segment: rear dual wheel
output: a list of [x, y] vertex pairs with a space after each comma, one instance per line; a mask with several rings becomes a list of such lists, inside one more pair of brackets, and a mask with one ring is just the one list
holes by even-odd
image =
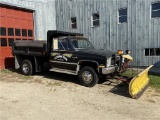
[[24, 60], [21, 64], [21, 70], [24, 75], [32, 75], [33, 73], [33, 66], [31, 61], [26, 59], [27, 60]]
[[98, 82], [99, 80], [97, 74], [93, 68], [88, 66], [84, 66], [86, 67], [83, 67], [80, 71], [78, 75], [80, 84], [82, 84], [82, 85], [87, 87], [91, 87], [95, 86]]

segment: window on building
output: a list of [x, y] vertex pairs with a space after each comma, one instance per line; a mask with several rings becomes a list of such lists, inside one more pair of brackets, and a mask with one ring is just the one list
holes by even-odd
[[145, 51], [145, 56], [160, 56], [160, 48], [146, 48]]
[[26, 29], [22, 29], [22, 36], [27, 36], [27, 30]]
[[160, 2], [156, 2], [158, 3], [154, 3], [152, 4], [151, 13], [151, 18], [155, 18], [160, 17]]
[[8, 28], [8, 36], [14, 36], [14, 29], [12, 28]]
[[15, 32], [16, 37], [17, 36], [21, 36], [21, 34], [20, 29], [17, 29], [16, 27]]
[[33, 37], [33, 31], [32, 30], [28, 30], [28, 37]]
[[121, 8], [123, 9], [119, 9], [119, 23], [122, 23], [127, 22], [127, 8]]
[[150, 51], [150, 56], [156, 56], [155, 49], [151, 48]]
[[77, 27], [77, 22], [76, 17], [72, 17], [71, 20], [71, 27], [74, 29], [78, 28]]
[[0, 45], [4, 47], [5, 46], [7, 46], [7, 39], [5, 38], [0, 38]]
[[0, 36], [6, 36], [6, 28], [4, 27], [0, 27]]
[[149, 56], [150, 52], [149, 53], [149, 49], [145, 49], [145, 56]]
[[157, 48], [156, 51], [156, 55], [160, 56], [160, 48]]
[[10, 45], [11, 47], [14, 40], [14, 38], [8, 38], [9, 47]]
[[99, 13], [95, 13], [93, 14], [92, 15], [92, 27], [96, 27], [100, 25], [99, 17]]

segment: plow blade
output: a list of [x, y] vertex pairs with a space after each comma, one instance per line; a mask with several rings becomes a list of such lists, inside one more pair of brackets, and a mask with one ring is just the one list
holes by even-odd
[[148, 77], [148, 73], [149, 69], [154, 65], [152, 65], [147, 68], [142, 72], [136, 76], [130, 81], [129, 86], [129, 94], [130, 94], [132, 98], [136, 99], [140, 97], [141, 95], [145, 90], [148, 86], [150, 79]]

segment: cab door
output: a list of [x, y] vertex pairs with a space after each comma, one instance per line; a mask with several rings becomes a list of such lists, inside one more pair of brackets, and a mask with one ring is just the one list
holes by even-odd
[[76, 72], [77, 65], [78, 61], [76, 59], [77, 57], [75, 56], [75, 52], [72, 48], [67, 38], [62, 38], [64, 39], [53, 39], [53, 43], [52, 50], [50, 57], [50, 63], [53, 70], [56, 69], [58, 69], [62, 71], [63, 72], [67, 71]]

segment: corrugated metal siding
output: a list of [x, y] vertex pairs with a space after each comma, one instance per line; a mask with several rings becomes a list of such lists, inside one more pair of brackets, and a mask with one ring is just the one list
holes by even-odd
[[48, 39], [47, 38], [47, 30], [55, 30], [56, 28], [56, 17], [55, 4], [55, 0], [46, 0], [48, 1], [42, 0], [1, 0], [0, 3], [13, 6], [22, 8], [34, 10], [35, 11], [34, 14], [35, 33], [35, 39], [39, 39], [40, 38], [44, 40]]
[[[134, 65], [143, 66], [147, 66], [156, 62], [160, 61], [160, 57], [156, 56], [150, 57], [146, 57], [144, 54], [144, 48], [160, 48], [160, 18], [151, 19], [150, 14], [151, 2], [156, 2], [159, 0], [56, 0], [56, 11], [57, 17], [56, 15], [57, 30], [61, 30], [84, 33], [85, 36], [89, 38], [89, 40], [93, 43], [96, 48], [101, 49], [109, 49], [115, 51], [119, 49], [124, 49], [122, 50], [131, 49], [132, 51], [132, 55], [134, 58]], [[128, 22], [126, 23], [118, 24], [118, 8], [128, 8]], [[100, 12], [100, 27], [91, 27], [91, 15], [96, 12]], [[71, 29], [70, 21], [71, 17], [77, 17], [77, 23], [78, 29]]]
[[[119, 49], [124, 49], [122, 50], [131, 49], [132, 51], [132, 55], [134, 58], [134, 65], [145, 66], [155, 63], [160, 61], [160, 57], [157, 56], [149, 57], [144, 56], [144, 48], [160, 48], [160, 18], [150, 19], [150, 13], [151, 3], [154, 2], [160, 1], [160, 0], [46, 0], [48, 1], [42, 0], [1, 0], [0, 3], [7, 4], [24, 8], [35, 10], [34, 18], [35, 28], [35, 39], [46, 39], [46, 33], [48, 29], [53, 30], [57, 28], [59, 30], [67, 31], [84, 33], [85, 36], [89, 38], [89, 40], [93, 43], [96, 48], [101, 49], [109, 49], [115, 51]], [[127, 7], [128, 11], [128, 22], [126, 23], [118, 24], [118, 8], [124, 8]], [[100, 27], [91, 27], [91, 15], [96, 12], [100, 12]], [[77, 29], [71, 29], [70, 18], [73, 17], [77, 17]]]

